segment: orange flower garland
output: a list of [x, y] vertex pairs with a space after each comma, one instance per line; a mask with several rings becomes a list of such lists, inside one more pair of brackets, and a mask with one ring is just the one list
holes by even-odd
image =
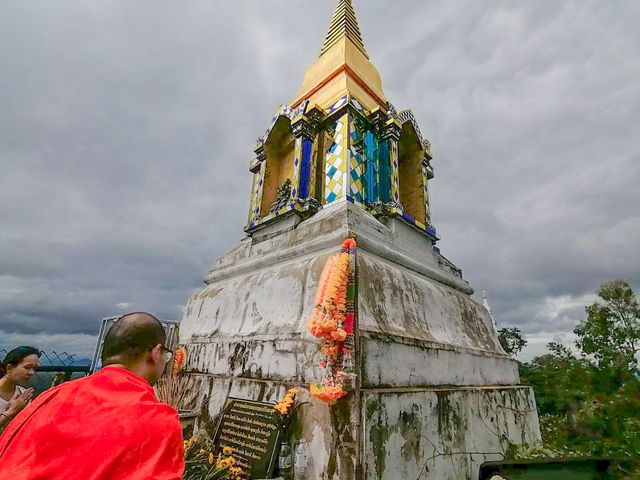
[[330, 405], [334, 404], [341, 398], [348, 393], [343, 389], [341, 385], [333, 386], [324, 386], [311, 385], [310, 390], [311, 395], [321, 400]]
[[178, 347], [175, 351], [174, 356], [174, 360], [172, 368], [172, 375], [176, 376], [184, 367], [186, 363], [187, 355], [186, 351], [184, 347]]
[[353, 341], [353, 332], [355, 285], [355, 256], [356, 242], [352, 239], [348, 239], [342, 244], [340, 253], [331, 257], [327, 261], [320, 280], [316, 297], [316, 305], [309, 321], [308, 328], [311, 334], [322, 340], [321, 352], [327, 357], [320, 365], [327, 370], [327, 375], [321, 385], [312, 385], [310, 390], [311, 395], [329, 404], [333, 404], [348, 393], [343, 387], [343, 382], [351, 379], [352, 375], [344, 371], [352, 369], [352, 361], [351, 357]]
[[333, 256], [328, 259], [326, 263], [319, 283], [320, 287], [318, 290], [316, 297], [316, 307], [323, 304], [324, 299], [326, 292], [328, 281], [332, 274], [335, 267], [335, 257]]

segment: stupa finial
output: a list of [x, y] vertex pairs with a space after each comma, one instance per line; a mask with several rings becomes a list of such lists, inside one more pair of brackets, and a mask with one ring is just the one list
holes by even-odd
[[365, 48], [351, 0], [339, 0], [319, 57], [306, 71], [302, 85], [296, 98], [291, 105], [294, 109], [304, 100], [308, 100], [311, 105], [315, 104], [324, 109], [328, 108], [346, 93], [354, 96], [366, 109], [371, 110], [377, 107], [386, 108], [387, 102], [383, 89], [381, 76], [377, 69], [371, 62]]
[[354, 9], [351, 0], [339, 0], [333, 17], [323, 46], [321, 50], [320, 56], [324, 55], [331, 47], [343, 38], [349, 39], [368, 60], [368, 56], [362, 38]]

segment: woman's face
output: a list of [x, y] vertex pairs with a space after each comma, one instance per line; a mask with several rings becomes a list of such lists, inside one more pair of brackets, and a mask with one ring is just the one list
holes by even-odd
[[8, 375], [17, 383], [27, 382], [34, 375], [35, 371], [39, 365], [39, 360], [37, 355], [34, 354], [26, 356], [18, 365], [9, 365], [7, 369]]

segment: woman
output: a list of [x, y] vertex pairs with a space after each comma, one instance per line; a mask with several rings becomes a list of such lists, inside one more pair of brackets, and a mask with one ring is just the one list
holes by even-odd
[[26, 388], [20, 385], [26, 383], [34, 374], [39, 364], [40, 351], [32, 347], [25, 346], [21, 346], [10, 351], [0, 365], [0, 431], [26, 406], [33, 396], [34, 392], [34, 388]]

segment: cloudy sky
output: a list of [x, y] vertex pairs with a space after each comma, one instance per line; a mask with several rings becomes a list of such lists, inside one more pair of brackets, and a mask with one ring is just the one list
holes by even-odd
[[[179, 319], [188, 296], [198, 287], [211, 262], [241, 239], [248, 203], [252, 147], [279, 105], [293, 101], [305, 70], [319, 52], [335, 3], [331, 0], [55, 0], [0, 0], [0, 349], [26, 343], [88, 355], [93, 348], [101, 317], [144, 308], [168, 319]], [[443, 253], [460, 266], [478, 293], [486, 289], [499, 324], [522, 327], [531, 341], [525, 357], [542, 352], [549, 339], [566, 340], [600, 282], [621, 276], [640, 286], [640, 62], [640, 2], [632, 1], [358, 0], [354, 1], [368, 52], [383, 75], [387, 96], [399, 108], [412, 108], [435, 153], [436, 180], [432, 183], [432, 206]]]

